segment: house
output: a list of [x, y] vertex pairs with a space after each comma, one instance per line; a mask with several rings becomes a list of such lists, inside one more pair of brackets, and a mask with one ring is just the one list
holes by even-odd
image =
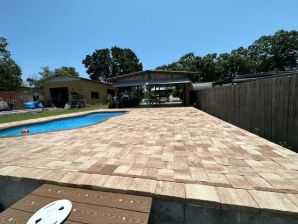
[[85, 103], [89, 104], [93, 104], [102, 103], [107, 97], [112, 88], [109, 84], [94, 80], [79, 77], [75, 77], [67, 75], [59, 76], [53, 76], [48, 78], [43, 81], [42, 90], [42, 94], [46, 103], [49, 104], [54, 105], [58, 107], [64, 107], [66, 103], [68, 103], [73, 97], [71, 96], [81, 96]]

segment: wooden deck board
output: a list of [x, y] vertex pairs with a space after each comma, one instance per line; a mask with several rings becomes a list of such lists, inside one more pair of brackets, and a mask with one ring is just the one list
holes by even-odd
[[151, 205], [152, 201], [152, 198], [125, 194], [113, 193], [98, 191], [88, 190], [76, 188], [72, 188], [54, 185], [43, 184], [44, 185], [32, 192], [31, 194], [53, 198], [58, 198], [56, 199], [62, 198], [67, 199], [74, 202], [79, 202], [94, 205], [123, 209], [142, 212], [150, 212]]
[[[0, 214], [0, 224], [8, 224], [6, 223], [13, 224], [22, 224], [26, 223], [33, 214], [34, 213], [26, 212], [10, 208], [8, 208]], [[65, 220], [64, 224], [78, 224], [78, 222], [66, 221]]]
[[72, 210], [66, 221], [64, 223], [68, 224], [81, 223], [89, 224], [90, 223], [124, 223], [128, 224], [132, 223], [137, 224], [143, 224], [148, 223], [149, 216], [152, 200], [151, 198], [138, 196], [96, 191], [87, 190], [51, 185], [45, 184], [17, 202], [0, 214], [0, 224], [5, 223], [25, 223], [31, 216], [34, 213], [47, 204], [59, 199], [69, 199], [72, 203]]

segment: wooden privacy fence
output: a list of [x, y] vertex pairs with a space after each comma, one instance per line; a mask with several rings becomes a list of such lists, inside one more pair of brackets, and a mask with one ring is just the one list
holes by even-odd
[[263, 137], [277, 143], [281, 143], [287, 147], [291, 147], [294, 151], [298, 152], [298, 75], [272, 78], [249, 82], [224, 86], [196, 92], [196, 101], [198, 108], [206, 112], [219, 118]]

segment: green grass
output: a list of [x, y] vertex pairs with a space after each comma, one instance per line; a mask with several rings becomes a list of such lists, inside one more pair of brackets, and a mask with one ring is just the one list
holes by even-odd
[[87, 105], [87, 107], [84, 107], [76, 109], [60, 109], [60, 108], [55, 110], [38, 112], [34, 113], [16, 114], [6, 115], [0, 116], [0, 123], [5, 123], [17, 121], [32, 119], [44, 117], [54, 116], [58, 115], [67, 114], [78, 112], [88, 111], [92, 110], [101, 109], [107, 109], [109, 105], [105, 104], [99, 104], [97, 105]]

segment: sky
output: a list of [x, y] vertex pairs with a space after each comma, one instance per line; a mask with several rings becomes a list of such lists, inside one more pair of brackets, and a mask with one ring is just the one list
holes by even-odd
[[115, 46], [132, 49], [136, 54], [142, 63], [144, 70], [151, 69], [163, 64], [167, 64], [177, 60], [183, 55], [189, 52], [193, 52], [197, 55], [202, 56], [208, 53], [221, 53], [228, 52], [241, 46], [246, 47], [263, 35], [269, 35], [280, 29], [291, 30], [298, 30], [298, 7], [297, 0], [149, 0], [30, 0], [1, 0], [0, 19], [0, 36], [7, 38], [12, 57], [21, 68], [24, 81], [27, 77], [36, 76], [42, 66], [48, 66], [53, 69], [63, 66], [74, 66], [82, 77], [88, 77], [82, 61], [87, 54], [91, 54], [95, 49], [110, 48]]

